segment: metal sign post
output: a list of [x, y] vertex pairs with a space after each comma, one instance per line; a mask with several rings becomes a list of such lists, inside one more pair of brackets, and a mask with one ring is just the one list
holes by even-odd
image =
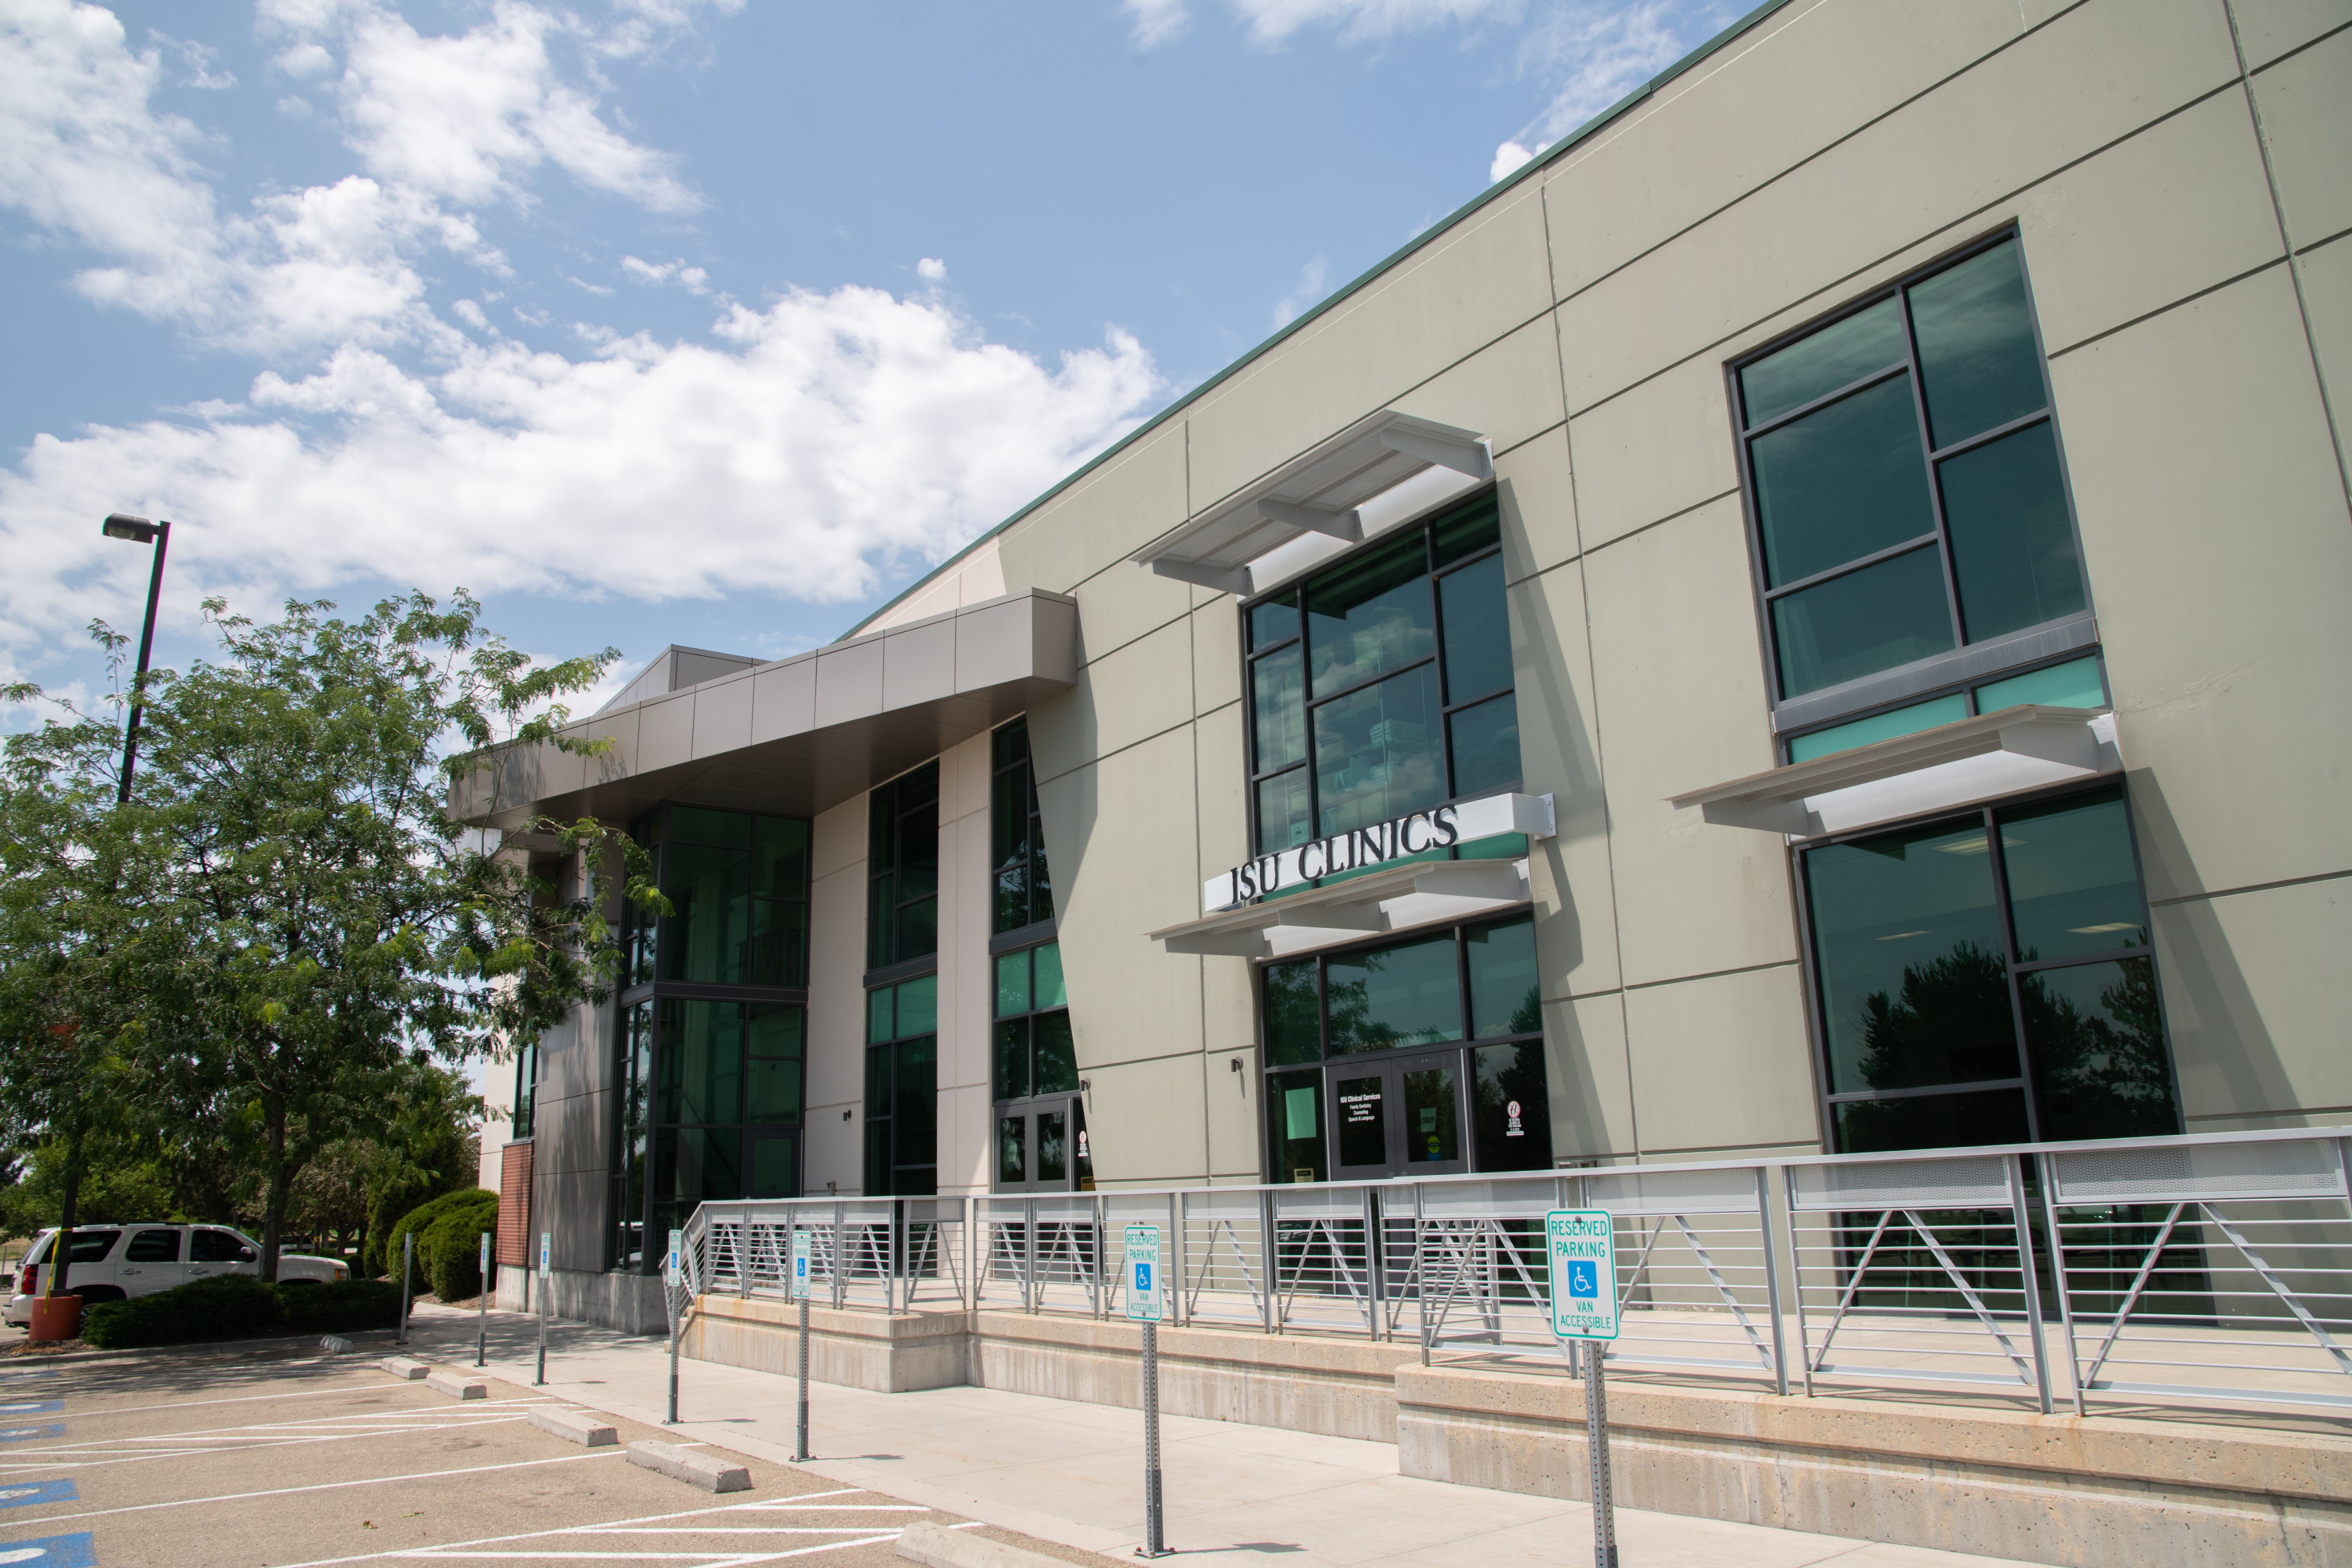
[[540, 1237], [536, 1278], [536, 1293], [539, 1299], [537, 1364], [534, 1384], [542, 1386], [545, 1381], [547, 1303], [548, 1287], [551, 1272], [551, 1233], [542, 1232]]
[[795, 1227], [792, 1234], [792, 1266], [791, 1292], [799, 1308], [798, 1385], [798, 1405], [795, 1462], [809, 1461], [809, 1408], [811, 1256], [811, 1235], [806, 1229]]
[[485, 1231], [480, 1234], [478, 1272], [478, 1367], [486, 1366], [487, 1304], [490, 1288], [491, 1233]]
[[1125, 1258], [1129, 1272], [1126, 1303], [1128, 1320], [1142, 1324], [1141, 1379], [1145, 1450], [1146, 1541], [1136, 1555], [1153, 1559], [1171, 1554], [1164, 1542], [1161, 1471], [1159, 1449], [1157, 1327], [1163, 1316], [1160, 1226], [1135, 1223], [1125, 1229]]
[[664, 1270], [664, 1299], [669, 1331], [668, 1394], [667, 1414], [664, 1425], [677, 1424], [679, 1341], [683, 1312], [678, 1296], [682, 1279], [683, 1230], [671, 1229]]
[[1613, 1220], [1604, 1210], [1554, 1210], [1546, 1215], [1547, 1258], [1552, 1330], [1557, 1338], [1583, 1342], [1582, 1373], [1585, 1386], [1596, 1568], [1617, 1568], [1609, 1459], [1603, 1360], [1606, 1343], [1619, 1337]]
[[408, 1342], [407, 1328], [411, 1299], [412, 1272], [414, 1258], [415, 1231], [404, 1233], [404, 1251], [398, 1328], [395, 1342], [403, 1345]]

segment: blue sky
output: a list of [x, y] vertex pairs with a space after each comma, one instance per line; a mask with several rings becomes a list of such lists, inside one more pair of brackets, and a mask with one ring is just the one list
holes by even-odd
[[776, 657], [825, 641], [1140, 421], [1733, 18], [1710, 0], [1098, 0], [1043, 7], [644, 0], [580, 4], [271, 0], [251, 6], [0, 1], [0, 676], [87, 698], [101, 679], [80, 630], [92, 616], [136, 626], [147, 552], [99, 538], [98, 519], [121, 509], [175, 521], [157, 661], [180, 664], [205, 646], [196, 605], [208, 593], [262, 616], [290, 593], [357, 606], [392, 590], [472, 588], [512, 642], [553, 658], [618, 645], [625, 673], [668, 641]]

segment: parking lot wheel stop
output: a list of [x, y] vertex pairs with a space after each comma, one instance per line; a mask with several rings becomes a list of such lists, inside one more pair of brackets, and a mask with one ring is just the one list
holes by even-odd
[[696, 1453], [665, 1442], [644, 1440], [629, 1444], [625, 1452], [628, 1462], [716, 1493], [751, 1489], [751, 1479], [747, 1467], [705, 1454]]

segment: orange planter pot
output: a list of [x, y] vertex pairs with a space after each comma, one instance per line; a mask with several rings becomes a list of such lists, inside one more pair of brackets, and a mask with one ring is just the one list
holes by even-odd
[[37, 1298], [31, 1302], [29, 1337], [32, 1342], [52, 1342], [71, 1340], [79, 1335], [84, 1303], [79, 1295], [68, 1295]]

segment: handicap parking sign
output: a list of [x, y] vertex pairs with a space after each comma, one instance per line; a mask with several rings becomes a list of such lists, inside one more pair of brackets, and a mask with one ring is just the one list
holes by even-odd
[[1615, 1340], [1619, 1333], [1612, 1216], [1603, 1210], [1558, 1210], [1546, 1215], [1547, 1260], [1553, 1333], [1563, 1339]]
[[1157, 1270], [1160, 1257], [1160, 1232], [1157, 1226], [1136, 1224], [1125, 1227], [1125, 1255], [1131, 1270], [1131, 1287], [1127, 1293], [1127, 1316], [1130, 1321], [1158, 1322], [1163, 1318], [1162, 1296], [1157, 1286]]

